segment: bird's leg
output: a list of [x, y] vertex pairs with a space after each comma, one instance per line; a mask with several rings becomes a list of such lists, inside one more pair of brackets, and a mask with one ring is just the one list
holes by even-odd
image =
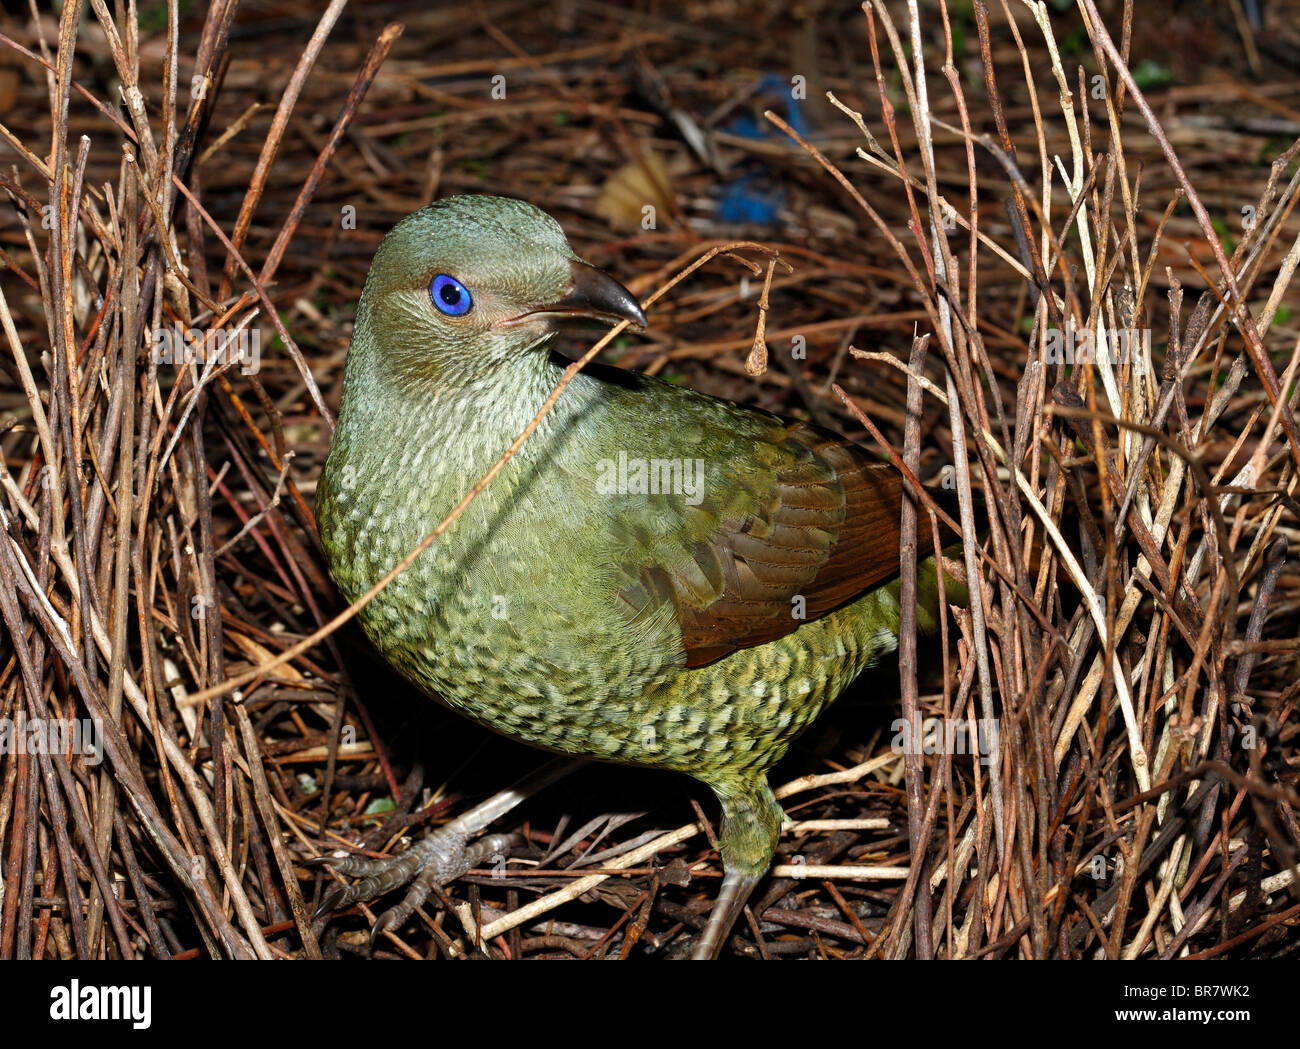
[[722, 826], [719, 844], [724, 870], [722, 885], [707, 924], [692, 954], [692, 960], [712, 960], [718, 956], [735, 922], [741, 913], [755, 885], [769, 867], [779, 836], [784, 814], [764, 777], [754, 782], [747, 782], [734, 791], [714, 785], [722, 807]]
[[719, 892], [707, 924], [692, 953], [692, 960], [716, 960], [732, 928], [742, 912], [753, 889], [763, 873], [748, 873], [724, 867], [724, 875]]
[[401, 854], [380, 859], [323, 856], [306, 862], [308, 866], [327, 867], [343, 875], [362, 879], [351, 886], [333, 885], [324, 895], [314, 917], [318, 921], [334, 911], [361, 900], [370, 899], [409, 884], [410, 888], [400, 903], [380, 914], [372, 931], [372, 941], [382, 933], [398, 926], [425, 900], [433, 888], [444, 885], [491, 857], [506, 854], [519, 839], [514, 835], [495, 834], [468, 845], [468, 840], [527, 798], [581, 767], [586, 761], [562, 757], [550, 763], [433, 832]]

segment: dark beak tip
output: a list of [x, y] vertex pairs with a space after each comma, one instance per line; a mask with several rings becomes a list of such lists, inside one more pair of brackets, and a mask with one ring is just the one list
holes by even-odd
[[558, 305], [574, 315], [604, 320], [621, 320], [641, 329], [648, 327], [646, 317], [636, 297], [621, 283], [604, 272], [586, 263], [574, 260], [571, 264], [572, 279], [568, 292]]
[[644, 313], [640, 305], [634, 301], [625, 318], [631, 326], [644, 330], [648, 327], [648, 323]]

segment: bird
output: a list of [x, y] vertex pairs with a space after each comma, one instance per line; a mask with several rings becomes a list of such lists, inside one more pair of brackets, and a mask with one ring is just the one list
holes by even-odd
[[[358, 613], [363, 632], [386, 661], [427, 696], [503, 735], [561, 754], [683, 773], [711, 789], [720, 806], [721, 889], [692, 956], [716, 958], [756, 884], [771, 864], [784, 817], [767, 778], [790, 744], [864, 669], [898, 645], [901, 476], [890, 465], [840, 435], [639, 373], [594, 363], [578, 373], [529, 439], [447, 530]], [[458, 195], [432, 202], [394, 225], [374, 255], [360, 299], [345, 366], [338, 422], [316, 491], [316, 511], [323, 550], [342, 597], [356, 602], [439, 524], [538, 413], [565, 371], [553, 345], [560, 331], [584, 323], [648, 325], [640, 303], [622, 283], [578, 257], [557, 220], [527, 202], [488, 195]], [[418, 859], [337, 861], [341, 873], [367, 875], [358, 886], [333, 891], [333, 905], [405, 883], [445, 849], [434, 845]], [[937, 569], [931, 556], [918, 569], [918, 627], [933, 632], [940, 616]]]

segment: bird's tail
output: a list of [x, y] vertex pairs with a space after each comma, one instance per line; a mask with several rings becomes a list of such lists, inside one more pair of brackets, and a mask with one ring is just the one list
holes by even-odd
[[[927, 634], [936, 632], [939, 628], [940, 602], [950, 605], [966, 606], [970, 601], [969, 591], [963, 579], [953, 574], [949, 567], [945, 567], [941, 597], [938, 563], [933, 555], [918, 563], [916, 584], [917, 596], [917, 619], [918, 629]], [[944, 559], [951, 562], [960, 560], [962, 549], [961, 544], [955, 544], [943, 550]], [[901, 587], [901, 582], [896, 582], [895, 586]]]

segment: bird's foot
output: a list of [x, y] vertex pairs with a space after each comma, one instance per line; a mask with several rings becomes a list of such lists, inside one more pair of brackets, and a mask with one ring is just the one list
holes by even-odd
[[425, 900], [432, 891], [449, 883], [474, 867], [493, 862], [524, 842], [520, 835], [492, 834], [468, 844], [466, 834], [458, 828], [444, 827], [430, 833], [406, 851], [395, 856], [374, 859], [355, 856], [325, 856], [305, 861], [305, 866], [328, 869], [340, 875], [361, 879], [352, 885], [334, 884], [324, 894], [314, 916], [314, 922], [321, 922], [331, 913], [357, 902], [374, 898], [404, 886], [410, 886], [401, 902], [381, 913], [374, 924], [371, 935], [371, 945], [385, 932], [399, 927]]
[[730, 870], [725, 872], [719, 893], [706, 925], [692, 951], [692, 960], [714, 960], [718, 958], [736, 921], [743, 912], [748, 899], [761, 875]]
[[307, 866], [328, 868], [341, 875], [361, 878], [354, 886], [334, 885], [324, 895], [313, 920], [318, 923], [335, 910], [409, 884], [410, 888], [401, 903], [381, 914], [372, 931], [371, 943], [381, 934], [399, 926], [421, 905], [434, 888], [443, 886], [475, 866], [489, 862], [495, 857], [508, 855], [510, 849], [525, 844], [520, 835], [492, 834], [467, 845], [470, 839], [533, 794], [584, 765], [583, 759], [555, 758], [508, 789], [499, 792], [427, 836], [399, 856], [370, 859], [356, 856], [320, 857], [306, 862]]

